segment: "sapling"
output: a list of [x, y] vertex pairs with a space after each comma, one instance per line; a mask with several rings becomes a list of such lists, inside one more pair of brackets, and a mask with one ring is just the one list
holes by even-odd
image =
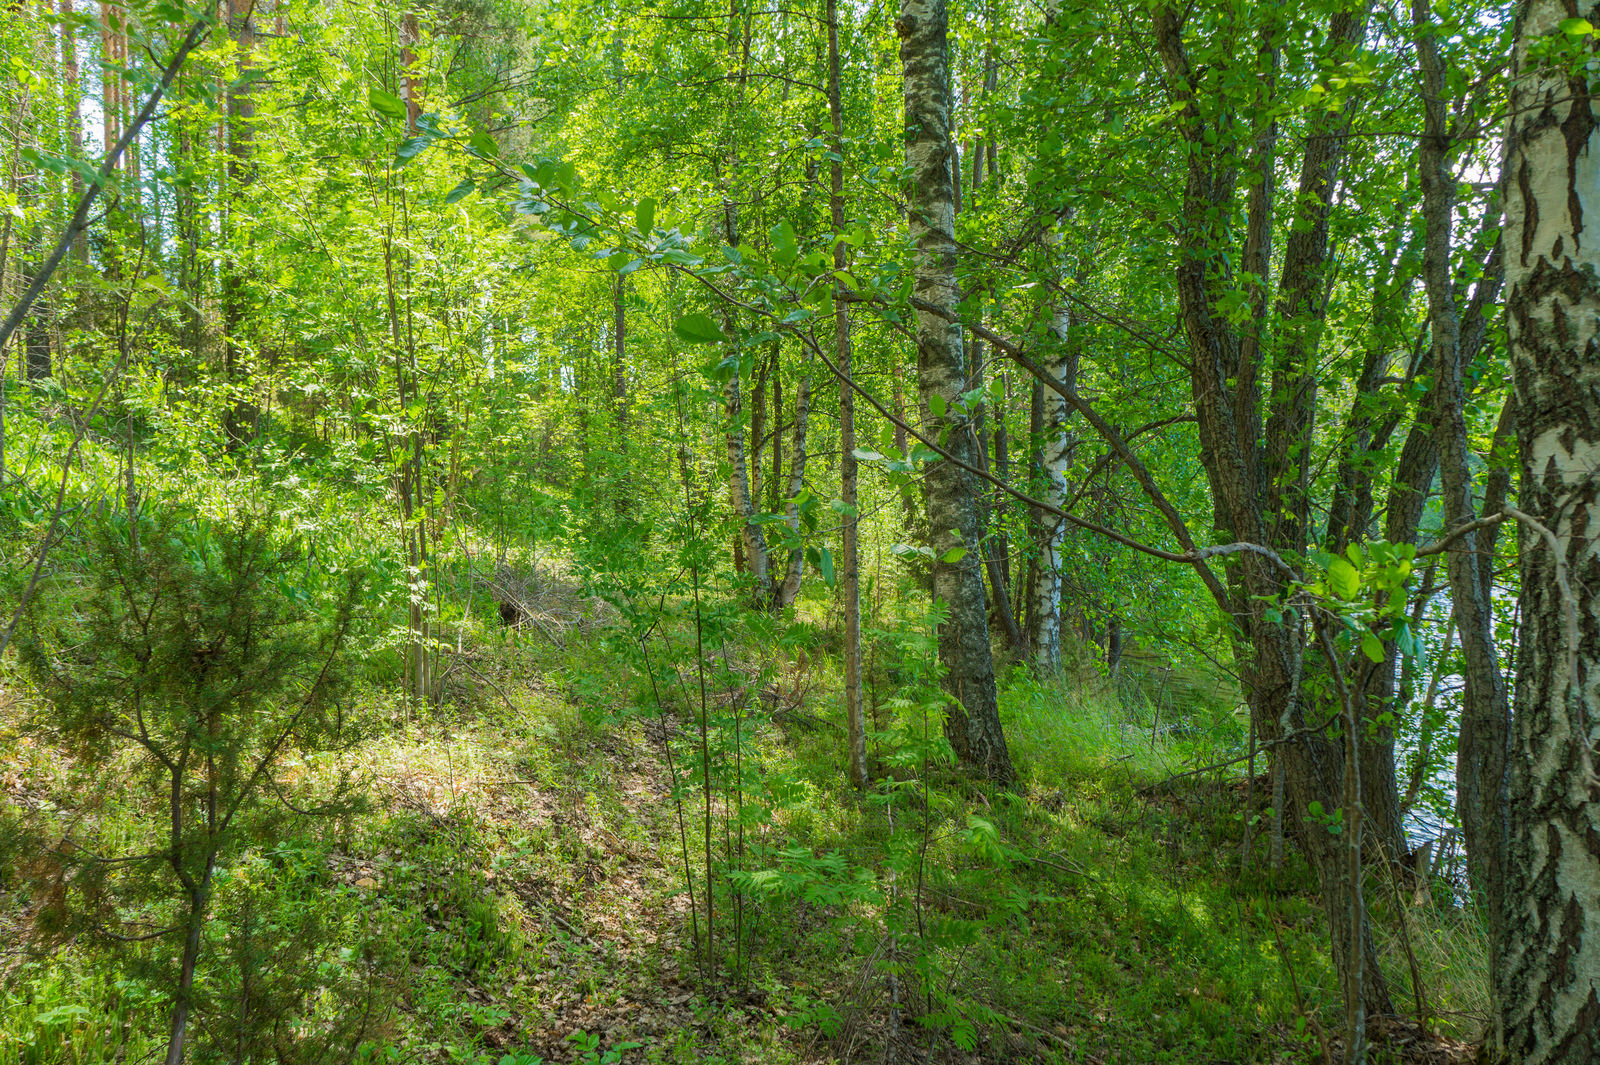
[[123, 514], [100, 522], [90, 538], [86, 587], [77, 603], [58, 602], [48, 618], [35, 608], [20, 648], [43, 700], [33, 724], [90, 770], [93, 789], [135, 811], [140, 823], [126, 855], [103, 856], [69, 834], [56, 851], [64, 887], [43, 920], [60, 928], [86, 931], [119, 943], [155, 941], [177, 954], [159, 977], [171, 996], [166, 1063], [179, 1064], [196, 1002], [196, 973], [220, 875], [244, 848], [268, 835], [269, 826], [283, 817], [333, 813], [352, 808], [346, 780], [316, 808], [300, 809], [287, 797], [281, 773], [287, 757], [343, 748], [354, 738], [340, 699], [346, 688], [339, 666], [360, 592], [360, 578], [351, 576], [324, 592], [295, 543], [282, 541], [272, 516], [243, 511], [225, 525], [174, 512], [158, 520], [137, 517], [139, 532]]

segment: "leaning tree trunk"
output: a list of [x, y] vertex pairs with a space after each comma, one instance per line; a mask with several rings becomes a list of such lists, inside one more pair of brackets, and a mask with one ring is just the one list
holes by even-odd
[[[985, 610], [975, 486], [969, 474], [957, 464], [944, 460], [929, 464], [922, 488], [933, 552], [933, 592], [947, 613], [938, 633], [939, 654], [946, 669], [945, 688], [955, 699], [944, 726], [959, 761], [995, 781], [1010, 782], [1015, 776], [998, 715], [997, 694]], [[904, 81], [906, 163], [911, 175], [908, 208], [909, 231], [916, 246], [914, 292], [918, 299], [945, 309], [956, 304], [953, 179], [949, 121], [950, 95], [945, 0], [903, 0], [897, 25]], [[972, 437], [955, 405], [967, 382], [961, 327], [932, 311], [917, 312], [918, 381], [921, 398], [928, 408], [927, 437], [945, 441], [950, 454], [971, 466]]]
[[1600, 1060], [1600, 808], [1594, 749], [1600, 717], [1600, 480], [1595, 474], [1600, 441], [1600, 249], [1594, 233], [1600, 210], [1600, 126], [1584, 76], [1569, 78], [1529, 57], [1530, 45], [1557, 32], [1559, 22], [1576, 13], [1600, 23], [1600, 8], [1574, 12], [1559, 0], [1528, 0], [1513, 51], [1513, 87], [1506, 154], [1506, 264], [1508, 340], [1514, 373], [1521, 472], [1520, 509], [1530, 517], [1521, 533], [1521, 624], [1514, 721], [1509, 748], [1501, 922], [1491, 958], [1498, 1034], [1511, 1061], [1528, 1065], [1576, 1065]]

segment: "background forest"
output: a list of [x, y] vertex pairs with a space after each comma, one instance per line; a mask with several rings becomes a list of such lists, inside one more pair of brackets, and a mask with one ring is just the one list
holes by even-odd
[[0, 1063], [543, 1061], [1597, 1062], [1600, 1056], [1600, 820], [1591, 768], [1600, 582], [1589, 540], [1600, 270], [1583, 225], [1600, 187], [1589, 85], [1600, 30], [1564, 4], [1338, 0], [812, 2], [441, 0], [426, 4], [19, 0], [0, 15], [0, 899]]

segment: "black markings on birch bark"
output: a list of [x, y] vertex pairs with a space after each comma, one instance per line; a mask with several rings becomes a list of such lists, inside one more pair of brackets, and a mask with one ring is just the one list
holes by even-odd
[[[934, 593], [948, 613], [938, 632], [939, 655], [946, 669], [945, 688], [958, 702], [949, 708], [945, 733], [962, 764], [995, 781], [1010, 782], [1015, 776], [1001, 727], [988, 631], [977, 524], [976, 486], [964, 469], [942, 459], [929, 465], [923, 487], [934, 566]], [[897, 27], [904, 82], [905, 161], [910, 172], [906, 209], [915, 252], [914, 292], [920, 299], [945, 308], [957, 302], [949, 124], [950, 91], [946, 8], [943, 0], [903, 0]], [[918, 382], [921, 399], [928, 408], [927, 433], [960, 460], [970, 464], [972, 436], [953, 404], [964, 388], [967, 376], [960, 325], [920, 309], [917, 318]], [[944, 562], [959, 547], [966, 554]]]
[[1573, 1065], [1600, 1060], [1600, 783], [1592, 769], [1600, 706], [1600, 492], [1596, 466], [1600, 453], [1600, 256], [1583, 235], [1584, 222], [1600, 198], [1600, 138], [1588, 87], [1528, 58], [1529, 43], [1556, 32], [1559, 22], [1575, 14], [1596, 21], [1600, 10], [1571, 10], [1560, 0], [1529, 0], [1523, 10], [1513, 54], [1506, 165], [1516, 179], [1507, 189], [1506, 228], [1520, 235], [1520, 253], [1506, 266], [1508, 344], [1515, 381], [1516, 425], [1521, 471], [1520, 511], [1528, 516], [1519, 530], [1522, 584], [1515, 707], [1506, 762], [1504, 805], [1495, 821], [1504, 825], [1496, 920], [1491, 926], [1495, 1052], [1523, 1065]]

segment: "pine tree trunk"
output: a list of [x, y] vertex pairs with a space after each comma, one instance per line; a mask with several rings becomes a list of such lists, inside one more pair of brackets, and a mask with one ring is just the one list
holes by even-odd
[[1489, 970], [1498, 976], [1494, 1006], [1508, 1058], [1520, 1065], [1576, 1065], [1600, 1060], [1600, 807], [1594, 748], [1600, 713], [1600, 531], [1600, 482], [1594, 474], [1600, 449], [1600, 355], [1600, 257], [1593, 226], [1600, 213], [1600, 124], [1584, 77], [1568, 80], [1529, 57], [1529, 46], [1556, 33], [1560, 22], [1575, 13], [1600, 24], [1600, 9], [1572, 10], [1557, 0], [1528, 0], [1513, 53], [1506, 183], [1507, 317], [1521, 464], [1520, 508], [1544, 527], [1521, 529], [1521, 625], [1514, 720], [1507, 767], [1508, 801], [1496, 812], [1492, 777], [1483, 786], [1485, 825], [1505, 824], [1504, 868], [1490, 873], [1504, 900]]
[[[939, 654], [946, 668], [945, 687], [958, 703], [950, 707], [944, 728], [960, 763], [993, 780], [1009, 783], [1015, 776], [1000, 722], [981, 571], [975, 484], [963, 468], [942, 460], [928, 464], [923, 490], [932, 550], [934, 595], [947, 612], [938, 634]], [[957, 299], [949, 118], [950, 100], [946, 8], [944, 0], [903, 0], [897, 26], [904, 80], [906, 163], [911, 175], [907, 212], [911, 237], [916, 247], [914, 292], [921, 300], [951, 308]], [[971, 436], [953, 405], [965, 388], [967, 376], [960, 327], [931, 312], [917, 312], [918, 389], [928, 409], [926, 436], [944, 440], [954, 457], [971, 464]]]

